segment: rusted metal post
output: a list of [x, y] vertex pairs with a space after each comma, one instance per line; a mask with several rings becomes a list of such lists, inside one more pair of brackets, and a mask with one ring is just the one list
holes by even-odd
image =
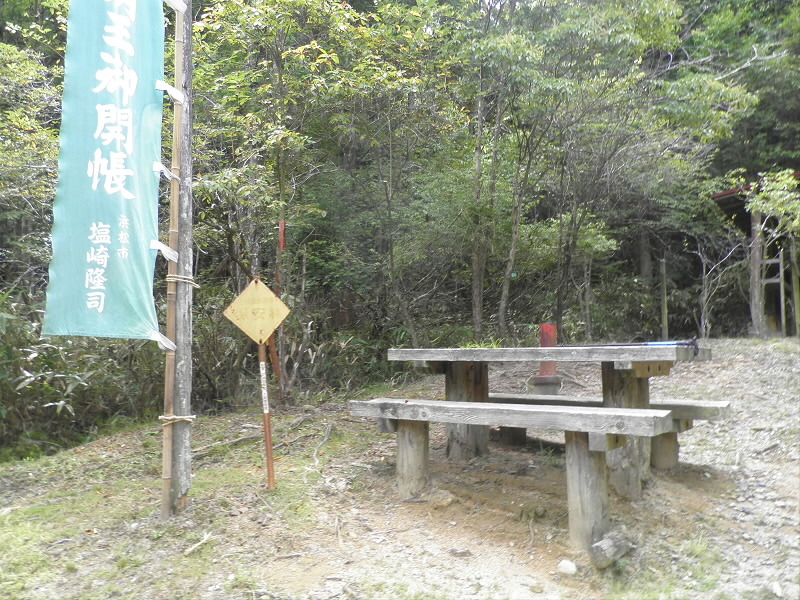
[[[533, 378], [533, 383], [536, 393], [543, 394], [556, 394], [560, 391], [561, 381], [557, 374], [557, 363], [554, 361], [542, 361], [540, 364], [539, 375]], [[555, 347], [557, 344], [557, 326], [543, 322], [540, 326], [540, 347]]]
[[266, 457], [266, 462], [268, 477], [268, 489], [275, 489], [275, 479], [273, 453], [268, 388], [267, 370], [266, 366], [267, 358], [266, 344], [260, 342], [259, 347], [259, 362], [260, 368], [264, 430], [264, 434]]

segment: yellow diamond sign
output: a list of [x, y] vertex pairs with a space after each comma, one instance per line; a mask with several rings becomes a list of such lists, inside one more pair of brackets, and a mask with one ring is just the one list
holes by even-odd
[[255, 278], [248, 286], [228, 307], [223, 314], [253, 340], [259, 344], [265, 344], [270, 336], [280, 325], [290, 312], [289, 308], [263, 283]]

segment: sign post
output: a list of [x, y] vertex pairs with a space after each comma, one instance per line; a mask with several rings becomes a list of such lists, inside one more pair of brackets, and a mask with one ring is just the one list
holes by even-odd
[[266, 363], [266, 345], [271, 335], [290, 313], [289, 309], [260, 279], [255, 278], [248, 286], [228, 307], [223, 314], [259, 345], [259, 360], [264, 427], [264, 435], [269, 489], [275, 489], [274, 463], [272, 451], [271, 426]]
[[273, 452], [271, 436], [271, 421], [268, 392], [268, 385], [266, 363], [266, 344], [259, 343], [259, 359], [261, 386], [264, 429], [265, 453], [268, 477], [268, 489], [275, 489], [275, 481]]

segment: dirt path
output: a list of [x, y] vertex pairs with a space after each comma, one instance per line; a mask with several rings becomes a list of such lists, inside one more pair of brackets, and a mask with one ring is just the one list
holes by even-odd
[[[652, 380], [651, 397], [732, 400], [735, 417], [723, 422], [701, 423], [681, 436], [681, 465], [669, 472], [655, 473], [641, 500], [632, 503], [612, 497], [612, 518], [637, 545], [616, 567], [598, 573], [568, 542], [563, 454], [556, 436], [529, 431], [529, 446], [520, 450], [492, 445], [490, 455], [463, 465], [444, 460], [444, 428], [433, 426], [431, 451], [435, 488], [425, 502], [401, 503], [394, 489], [394, 437], [376, 435], [372, 425], [348, 417], [341, 403], [295, 410], [276, 419], [278, 491], [264, 490], [258, 440], [230, 446], [226, 442], [257, 432], [258, 414], [244, 414], [201, 420], [196, 427], [195, 447], [212, 446], [212, 450], [197, 460], [192, 505], [186, 513], [164, 524], [158, 518], [159, 437], [151, 430], [119, 434], [37, 463], [0, 466], [0, 596], [18, 600], [120, 598], [172, 599], [375, 600], [536, 600], [677, 598], [724, 600], [800, 599], [800, 347], [796, 341], [710, 340], [713, 362], [675, 366], [670, 376]], [[599, 367], [587, 365], [563, 369], [566, 395], [599, 395]], [[501, 365], [491, 373], [493, 390], [521, 391], [534, 365]], [[438, 398], [444, 393], [441, 378], [431, 376], [395, 392]], [[578, 567], [574, 574], [563, 573], [559, 564], [568, 559]], [[321, 443], [329, 425], [335, 432], [330, 442]]]

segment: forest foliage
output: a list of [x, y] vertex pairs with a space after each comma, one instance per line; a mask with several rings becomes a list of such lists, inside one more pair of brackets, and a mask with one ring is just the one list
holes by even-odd
[[[193, 404], [199, 413], [247, 404], [255, 393], [256, 350], [221, 314], [254, 275], [277, 287], [292, 311], [278, 339], [285, 400], [396, 378], [398, 366], [384, 360], [389, 346], [477, 343], [537, 344], [537, 323], [555, 322], [564, 341], [645, 341], [662, 335], [659, 289], [668, 291], [670, 336], [739, 335], [748, 331], [746, 237], [714, 204], [711, 193], [746, 185], [753, 208], [776, 216], [784, 231], [799, 232], [796, 171], [800, 168], [800, 5], [789, 0], [586, 0], [343, 2], [324, 0], [232, 0], [193, 2], [193, 59], [195, 271]], [[7, 0], [0, 8], [0, 443], [7, 457], [41, 452], [89, 436], [96, 426], [159, 414], [163, 360], [155, 344], [123, 340], [39, 338], [50, 251], [49, 242], [57, 169], [60, 98], [68, 5], [67, 0]], [[157, 305], [163, 311], [165, 266], [159, 264], [155, 287]], [[165, 104], [164, 153], [168, 165], [172, 110]], [[166, 237], [167, 189], [163, 190], [162, 223]], [[171, 38], [166, 40], [168, 70], [172, 68]], [[280, 223], [285, 223], [285, 246], [279, 250]]]

